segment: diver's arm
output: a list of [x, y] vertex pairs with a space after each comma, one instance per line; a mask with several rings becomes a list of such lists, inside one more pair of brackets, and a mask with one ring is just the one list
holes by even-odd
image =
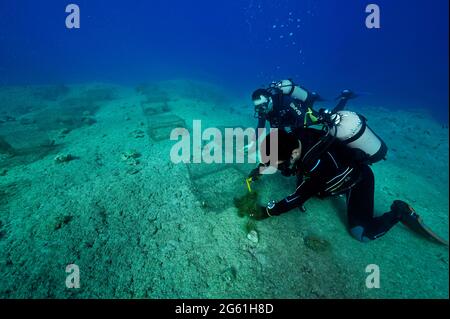
[[276, 203], [269, 203], [267, 207], [267, 214], [270, 216], [277, 216], [287, 212], [293, 209], [298, 207], [302, 207], [305, 202], [319, 192], [321, 188], [321, 184], [320, 179], [316, 178], [311, 178], [307, 180], [304, 179], [297, 188], [295, 192], [284, 199]]
[[265, 164], [263, 163], [259, 163], [258, 166], [251, 171], [247, 178], [251, 178], [252, 181], [255, 181], [259, 179], [261, 175], [273, 174], [274, 173], [278, 170], [277, 169], [269, 164], [270, 163]]
[[255, 132], [255, 140], [251, 140], [248, 144], [244, 146], [243, 150], [246, 151], [247, 151], [253, 147], [255, 147], [257, 140], [258, 142], [259, 134], [259, 130], [260, 128], [264, 129], [265, 127], [266, 121], [264, 117], [259, 117], [258, 120], [257, 126]]
[[262, 116], [261, 115], [258, 119], [257, 127], [256, 130], [255, 134], [256, 138], [257, 141], [258, 139], [259, 128], [260, 129], [264, 129], [266, 125], [266, 119]]

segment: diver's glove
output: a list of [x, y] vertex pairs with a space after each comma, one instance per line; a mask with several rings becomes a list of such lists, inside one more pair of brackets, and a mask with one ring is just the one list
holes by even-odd
[[253, 181], [258, 180], [261, 175], [260, 168], [260, 167], [264, 165], [260, 164], [256, 167], [256, 168], [252, 170], [248, 176], [248, 179], [251, 179]]
[[287, 169], [280, 170], [281, 175], [285, 176], [286, 177], [294, 176], [296, 172], [294, 171], [296, 170], [289, 168], [285, 168]]
[[257, 212], [253, 215], [250, 216], [257, 220], [263, 220], [273, 216], [277, 215], [279, 214], [275, 214], [273, 210], [275, 207], [275, 201], [271, 200], [269, 202], [266, 207], [257, 205]]
[[246, 152], [253, 147], [254, 147], [255, 143], [253, 140], [252, 142], [251, 142], [243, 147], [243, 151]]
[[[274, 216], [279, 216], [283, 211], [287, 211], [283, 208], [283, 202], [279, 202], [277, 206], [277, 203], [273, 200], [272, 200], [268, 202], [266, 209], [267, 211], [267, 215], [271, 217]], [[306, 211], [306, 209], [303, 203], [297, 208], [302, 212], [305, 213]]]
[[257, 212], [253, 215], [249, 215], [252, 217], [256, 220], [262, 220], [266, 219], [270, 216], [266, 207], [257, 205]]

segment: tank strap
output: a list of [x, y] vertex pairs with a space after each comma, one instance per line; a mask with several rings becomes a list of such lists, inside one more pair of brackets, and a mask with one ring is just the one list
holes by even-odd
[[359, 118], [360, 117], [362, 124], [362, 126], [359, 132], [352, 137], [344, 141], [342, 141], [342, 144], [345, 145], [349, 144], [355, 141], [361, 137], [364, 133], [367, 127], [366, 120], [364, 117], [358, 114]]
[[292, 79], [288, 79], [291, 83], [291, 87], [289, 92], [288, 93], [289, 96], [291, 96], [295, 89], [295, 85], [296, 86], [293, 80]]
[[383, 140], [381, 140], [374, 132], [372, 133], [380, 139], [381, 145], [380, 149], [374, 154], [371, 156], [369, 158], [370, 163], [373, 164], [382, 160], [386, 160], [386, 155], [388, 151], [387, 145], [385, 144]]
[[295, 85], [296, 86], [293, 80], [289, 78], [290, 79], [286, 79], [291, 82], [290, 83], [289, 85], [282, 85], [281, 83], [282, 83], [281, 81], [277, 83], [280, 83], [278, 86], [277, 84], [277, 88], [281, 88], [279, 89], [286, 87], [291, 86], [290, 90], [289, 91], [286, 95], [287, 95], [291, 96], [295, 89]]

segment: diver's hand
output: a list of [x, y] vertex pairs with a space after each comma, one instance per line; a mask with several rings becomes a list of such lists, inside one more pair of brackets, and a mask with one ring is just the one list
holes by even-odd
[[253, 141], [248, 144], [244, 146], [242, 150], [245, 152], [248, 152], [248, 150], [255, 146], [255, 142]]
[[262, 220], [266, 219], [271, 216], [267, 213], [267, 208], [263, 206], [258, 205], [257, 208], [257, 212], [253, 215], [249, 215], [256, 220]]
[[257, 167], [251, 171], [249, 175], [248, 176], [249, 179], [250, 177], [252, 181], [254, 181], [258, 180], [261, 175], [260, 170], [260, 166]]

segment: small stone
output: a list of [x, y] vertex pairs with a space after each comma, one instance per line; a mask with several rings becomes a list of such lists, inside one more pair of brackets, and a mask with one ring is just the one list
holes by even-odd
[[121, 156], [122, 160], [126, 161], [130, 159], [135, 159], [140, 157], [141, 155], [140, 153], [135, 150], [128, 150], [122, 154]]
[[255, 230], [251, 230], [247, 235], [247, 239], [248, 239], [252, 242], [256, 244], [257, 242], [258, 244], [258, 234]]
[[127, 173], [130, 175], [134, 175], [140, 172], [140, 169], [135, 168], [131, 168], [127, 170]]
[[61, 135], [65, 135], [71, 132], [72, 131], [68, 128], [63, 128], [60, 132], [59, 134]]
[[82, 122], [88, 125], [92, 125], [96, 123], [97, 122], [94, 118], [90, 117], [83, 117], [82, 120]]
[[145, 137], [145, 132], [142, 130], [138, 129], [136, 130], [135, 130], [131, 132], [131, 136], [135, 138], [141, 138]]
[[323, 252], [327, 251], [331, 249], [331, 245], [327, 240], [314, 236], [307, 236], [304, 238], [304, 242], [305, 246], [312, 250], [316, 252]]
[[61, 154], [59, 155], [58, 155], [54, 158], [55, 162], [59, 164], [71, 161], [72, 160], [76, 158], [70, 154]]

